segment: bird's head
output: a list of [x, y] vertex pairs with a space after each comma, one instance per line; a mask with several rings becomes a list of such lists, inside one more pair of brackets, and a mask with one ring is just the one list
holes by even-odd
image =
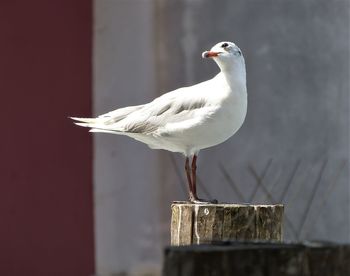
[[237, 46], [232, 42], [225, 41], [216, 44], [208, 51], [203, 52], [202, 55], [203, 58], [213, 58], [220, 68], [222, 71], [234, 69], [243, 65], [244, 67], [244, 59], [241, 51], [238, 46]]

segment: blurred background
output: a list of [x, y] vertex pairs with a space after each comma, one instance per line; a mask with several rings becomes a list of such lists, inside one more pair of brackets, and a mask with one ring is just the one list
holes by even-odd
[[0, 137], [1, 167], [0, 220], [0, 275], [160, 275], [163, 247], [169, 243], [170, 202], [174, 200], [186, 200], [186, 189], [182, 156], [162, 151], [154, 151], [131, 139], [104, 134], [91, 135], [86, 129], [75, 127], [67, 117], [97, 115], [119, 107], [145, 103], [168, 91], [205, 80], [215, 75], [219, 70], [213, 61], [201, 59], [201, 53], [222, 40], [234, 41], [242, 50], [246, 60], [249, 102], [246, 123], [233, 138], [221, 145], [201, 152], [199, 158], [199, 196], [226, 202], [285, 203], [284, 238], [291, 241], [310, 240], [350, 241], [349, 163], [349, 38], [349, 0], [329, 1], [211, 0], [157, 0], [27, 1], [0, 1], [1, 58], [0, 67], [1, 112], [5, 126]]

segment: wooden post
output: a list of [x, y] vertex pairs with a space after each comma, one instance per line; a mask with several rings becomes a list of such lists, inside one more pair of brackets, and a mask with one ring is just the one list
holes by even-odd
[[194, 204], [186, 202], [174, 202], [171, 207], [172, 211], [171, 228], [171, 245], [211, 244], [219, 241], [234, 240], [250, 240], [273, 241], [282, 241], [282, 235], [283, 205], [253, 205], [231, 204]]
[[314, 243], [301, 244], [283, 243], [227, 242], [220, 245], [212, 245], [184, 246], [180, 247], [176, 246], [168, 247], [165, 252], [163, 271], [163, 276], [189, 276], [198, 275], [202, 276], [225, 275], [264, 276], [341, 276], [350, 275], [350, 245], [346, 244]]

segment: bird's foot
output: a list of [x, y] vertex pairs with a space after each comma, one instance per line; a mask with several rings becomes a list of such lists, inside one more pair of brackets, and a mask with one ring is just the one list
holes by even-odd
[[211, 200], [205, 200], [198, 198], [191, 198], [189, 199], [191, 203], [198, 204], [218, 204], [218, 200], [215, 199]]

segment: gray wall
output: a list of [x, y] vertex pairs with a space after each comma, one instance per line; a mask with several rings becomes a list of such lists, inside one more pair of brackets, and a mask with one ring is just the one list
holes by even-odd
[[[125, 137], [101, 134], [94, 134], [94, 175], [96, 269], [99, 275], [109, 275], [113, 273], [132, 272], [138, 275], [138, 271], [153, 271], [159, 268], [159, 261], [161, 257], [161, 245], [158, 241], [160, 229], [158, 209], [158, 158], [156, 154], [143, 145]], [[96, 0], [94, 10], [95, 19], [94, 34], [94, 111], [97, 115], [119, 107], [144, 103], [155, 97], [155, 58], [153, 54], [153, 6], [151, 1], [103, 0]]]
[[[231, 202], [243, 201], [264, 203], [281, 202], [286, 204], [285, 238], [290, 240], [311, 239], [323, 239], [339, 241], [350, 241], [349, 218], [349, 51], [349, 2], [344, 0], [330, 1], [310, 0], [306, 1], [208, 0], [167, 1], [125, 0], [95, 0], [95, 110], [98, 114], [118, 107], [146, 102], [158, 95], [184, 85], [190, 85], [213, 76], [219, 70], [214, 63], [200, 58], [201, 52], [219, 41], [232, 40], [240, 46], [246, 58], [249, 101], [248, 114], [244, 126], [234, 137], [224, 144], [201, 152], [199, 159], [200, 194]], [[151, 151], [145, 146], [125, 138], [101, 134], [95, 138], [95, 179], [97, 267], [99, 274], [126, 271], [150, 271], [159, 266], [162, 246], [168, 243], [169, 202], [186, 198], [182, 157], [162, 151]], [[240, 189], [243, 199], [233, 189]]]

